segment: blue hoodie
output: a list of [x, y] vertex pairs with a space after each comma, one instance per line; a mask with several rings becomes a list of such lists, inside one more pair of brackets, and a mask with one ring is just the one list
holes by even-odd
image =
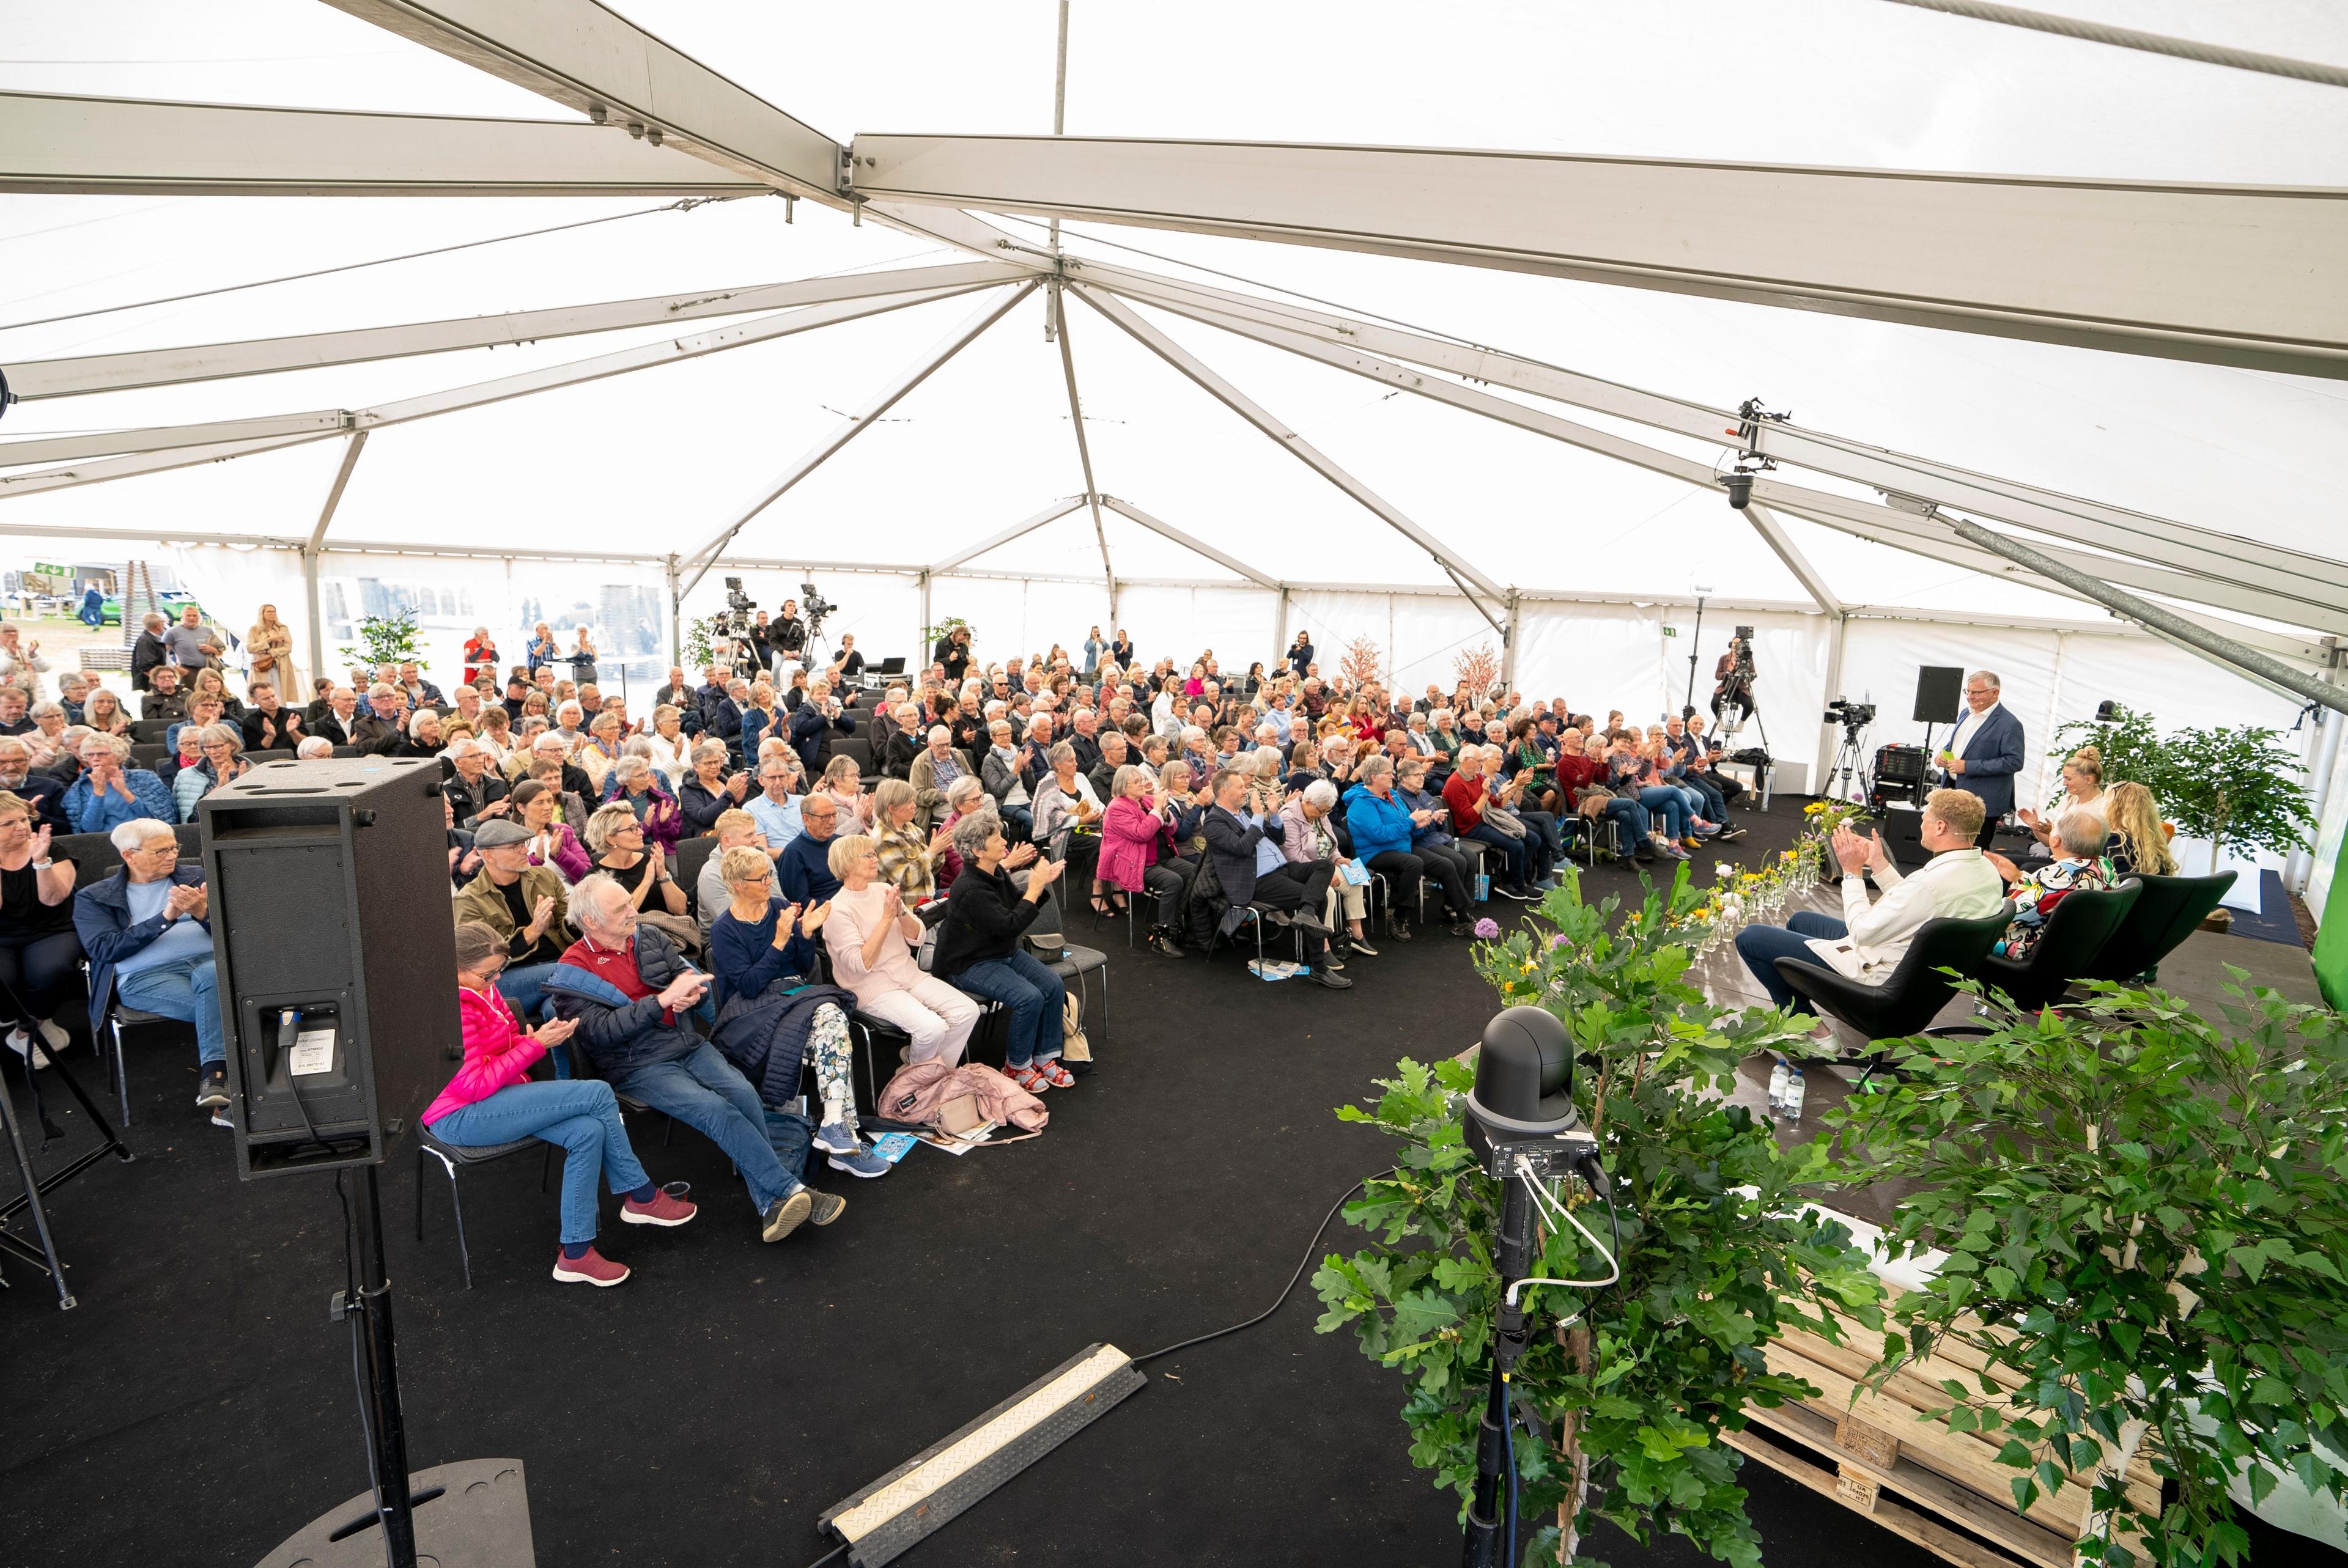
[[1414, 825], [1406, 809], [1397, 802], [1376, 796], [1365, 784], [1355, 784], [1344, 793], [1345, 821], [1357, 857], [1365, 862], [1386, 851], [1408, 852], [1411, 847]]

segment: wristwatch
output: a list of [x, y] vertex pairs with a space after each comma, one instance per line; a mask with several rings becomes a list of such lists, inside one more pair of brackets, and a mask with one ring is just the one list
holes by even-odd
[[55, 865], [54, 856], [46, 858], [31, 861], [32, 869], [44, 870], [51, 868]]

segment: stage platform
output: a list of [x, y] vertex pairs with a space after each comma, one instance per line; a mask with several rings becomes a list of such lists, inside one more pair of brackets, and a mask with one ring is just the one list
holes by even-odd
[[[1100, 1069], [1074, 1091], [1048, 1095], [1054, 1124], [1042, 1139], [955, 1158], [918, 1148], [884, 1181], [818, 1175], [852, 1204], [839, 1225], [767, 1247], [722, 1153], [688, 1132], [664, 1148], [659, 1118], [631, 1119], [635, 1146], [656, 1179], [689, 1179], [705, 1212], [678, 1232], [617, 1226], [607, 1197], [604, 1244], [638, 1274], [616, 1291], [552, 1285], [556, 1203], [526, 1157], [464, 1175], [476, 1289], [463, 1288], [445, 1185], [436, 1169], [426, 1188], [427, 1240], [412, 1239], [415, 1163], [408, 1144], [384, 1176], [410, 1450], [417, 1467], [492, 1455], [524, 1459], [540, 1563], [798, 1566], [822, 1554], [819, 1513], [1096, 1339], [1139, 1353], [1255, 1315], [1288, 1279], [1313, 1225], [1346, 1184], [1387, 1163], [1387, 1142], [1331, 1116], [1402, 1057], [1455, 1053], [1495, 1009], [1460, 941], [1435, 933], [1354, 963], [1351, 992], [1252, 979], [1231, 953], [1169, 963], [1076, 915], [1070, 936], [1108, 951], [1114, 1005], [1108, 1030], [1092, 1019]], [[236, 1184], [227, 1137], [192, 1108], [193, 1050], [151, 1034], [131, 1045], [137, 1164], [93, 1168], [57, 1194], [51, 1210], [81, 1307], [61, 1314], [39, 1277], [13, 1266], [0, 1300], [0, 1486], [8, 1497], [0, 1564], [246, 1563], [366, 1482], [346, 1331], [325, 1316], [342, 1277], [339, 1212], [329, 1178]], [[1350, 1337], [1315, 1335], [1318, 1303], [1306, 1286], [1262, 1327], [1148, 1367], [1151, 1385], [902, 1560], [910, 1564], [1423, 1567], [1456, 1558], [1456, 1502], [1406, 1460], [1400, 1379], [1366, 1363]], [[1783, 1478], [1747, 1465], [1744, 1480], [1771, 1560], [1805, 1568], [1906, 1568], [1935, 1560]], [[1685, 1541], [1642, 1550], [1606, 1528], [1593, 1550], [1622, 1567], [1704, 1561]], [[1792, 839], [1800, 803], [1783, 798], [1731, 854], [1754, 858]], [[2271, 968], [2304, 954], [2231, 938]], [[1591, 884], [1636, 893], [1629, 873], [1606, 869]], [[102, 1080], [85, 1047], [69, 1059], [88, 1085]], [[1340, 1227], [1319, 1250], [1353, 1245]]]

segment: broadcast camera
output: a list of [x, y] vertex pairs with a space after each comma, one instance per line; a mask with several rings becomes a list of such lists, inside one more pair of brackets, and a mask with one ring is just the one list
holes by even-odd
[[837, 605], [823, 599], [812, 582], [803, 582], [801, 588], [803, 612], [810, 638], [819, 635], [824, 618], [838, 609]]
[[1872, 723], [1877, 714], [1877, 707], [1872, 704], [1855, 702], [1846, 698], [1838, 698], [1828, 705], [1823, 716], [1825, 723], [1839, 723], [1854, 733]]

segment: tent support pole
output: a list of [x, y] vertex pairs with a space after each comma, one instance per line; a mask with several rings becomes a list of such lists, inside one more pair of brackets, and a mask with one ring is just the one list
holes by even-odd
[[[312, 680], [315, 680], [325, 671], [318, 560], [326, 535], [366, 445], [369, 432], [360, 429], [347, 437], [345, 450], [317, 520], [302, 552], [309, 620], [308, 635]], [[280, 695], [291, 703], [300, 694], [283, 691]]]
[[[1058, 322], [1057, 348], [1066, 384], [1071, 422], [1085, 484], [1086, 499], [1094, 526], [1107, 585], [1113, 620], [1117, 595], [1114, 569], [1110, 559], [1101, 512], [1101, 499], [1095, 477], [1073, 362], [1072, 346], [1066, 324], [1062, 286], [1056, 280], [1047, 285], [1052, 316]], [[1063, 39], [1062, 66], [1065, 70], [1066, 4], [1062, 14]]]
[[1501, 630], [1502, 667], [1501, 682], [1503, 695], [1514, 689], [1519, 649], [1519, 632], [1520, 625], [1519, 595], [1512, 589], [1506, 600], [1507, 623]]
[[1275, 635], [1273, 643], [1284, 662], [1292, 641], [1288, 636], [1291, 591], [1284, 584], [1279, 589], [1277, 596]]
[[2239, 674], [2246, 671], [2335, 712], [2348, 713], [2348, 692], [2240, 641], [2209, 630], [2137, 596], [2097, 579], [2016, 540], [1966, 519], [1946, 516], [1936, 511], [1932, 515], [1948, 525], [1961, 538], [2069, 588], [2118, 615], [2184, 646], [2211, 662]]
[[[1831, 620], [1824, 689], [1819, 699], [1818, 711], [1823, 712], [1841, 690], [1846, 639], [1849, 618], [1848, 610], [1834, 615]], [[1813, 795], [1822, 793], [1826, 774], [1834, 758], [1837, 742], [1834, 726], [1828, 724], [1821, 728], [1810, 785]]]
[[673, 552], [664, 558], [664, 566], [671, 610], [669, 651], [671, 665], [682, 665], [682, 593], [677, 556]]
[[1036, 285], [1032, 282], [999, 292], [954, 331], [852, 414], [775, 481], [719, 533], [681, 562], [681, 569], [690, 569], [682, 588], [688, 594], [722, 556], [725, 549], [749, 522], [819, 466], [1031, 293]]
[[[2317, 714], [2317, 731], [2311, 743], [2306, 768], [2309, 778], [2309, 809], [2320, 842], [2321, 828], [2336, 776], [2342, 731], [2348, 723], [2342, 714], [2326, 709]], [[2316, 865], [2314, 848], [2293, 851], [2287, 859], [2281, 878], [2291, 893], [2304, 895]], [[2323, 677], [2328, 682], [2335, 679], [2334, 671], [2327, 671]]]
[[926, 670], [931, 629], [933, 624], [932, 610], [932, 578], [929, 570], [923, 569], [919, 576], [920, 625], [917, 634], [917, 661]]

